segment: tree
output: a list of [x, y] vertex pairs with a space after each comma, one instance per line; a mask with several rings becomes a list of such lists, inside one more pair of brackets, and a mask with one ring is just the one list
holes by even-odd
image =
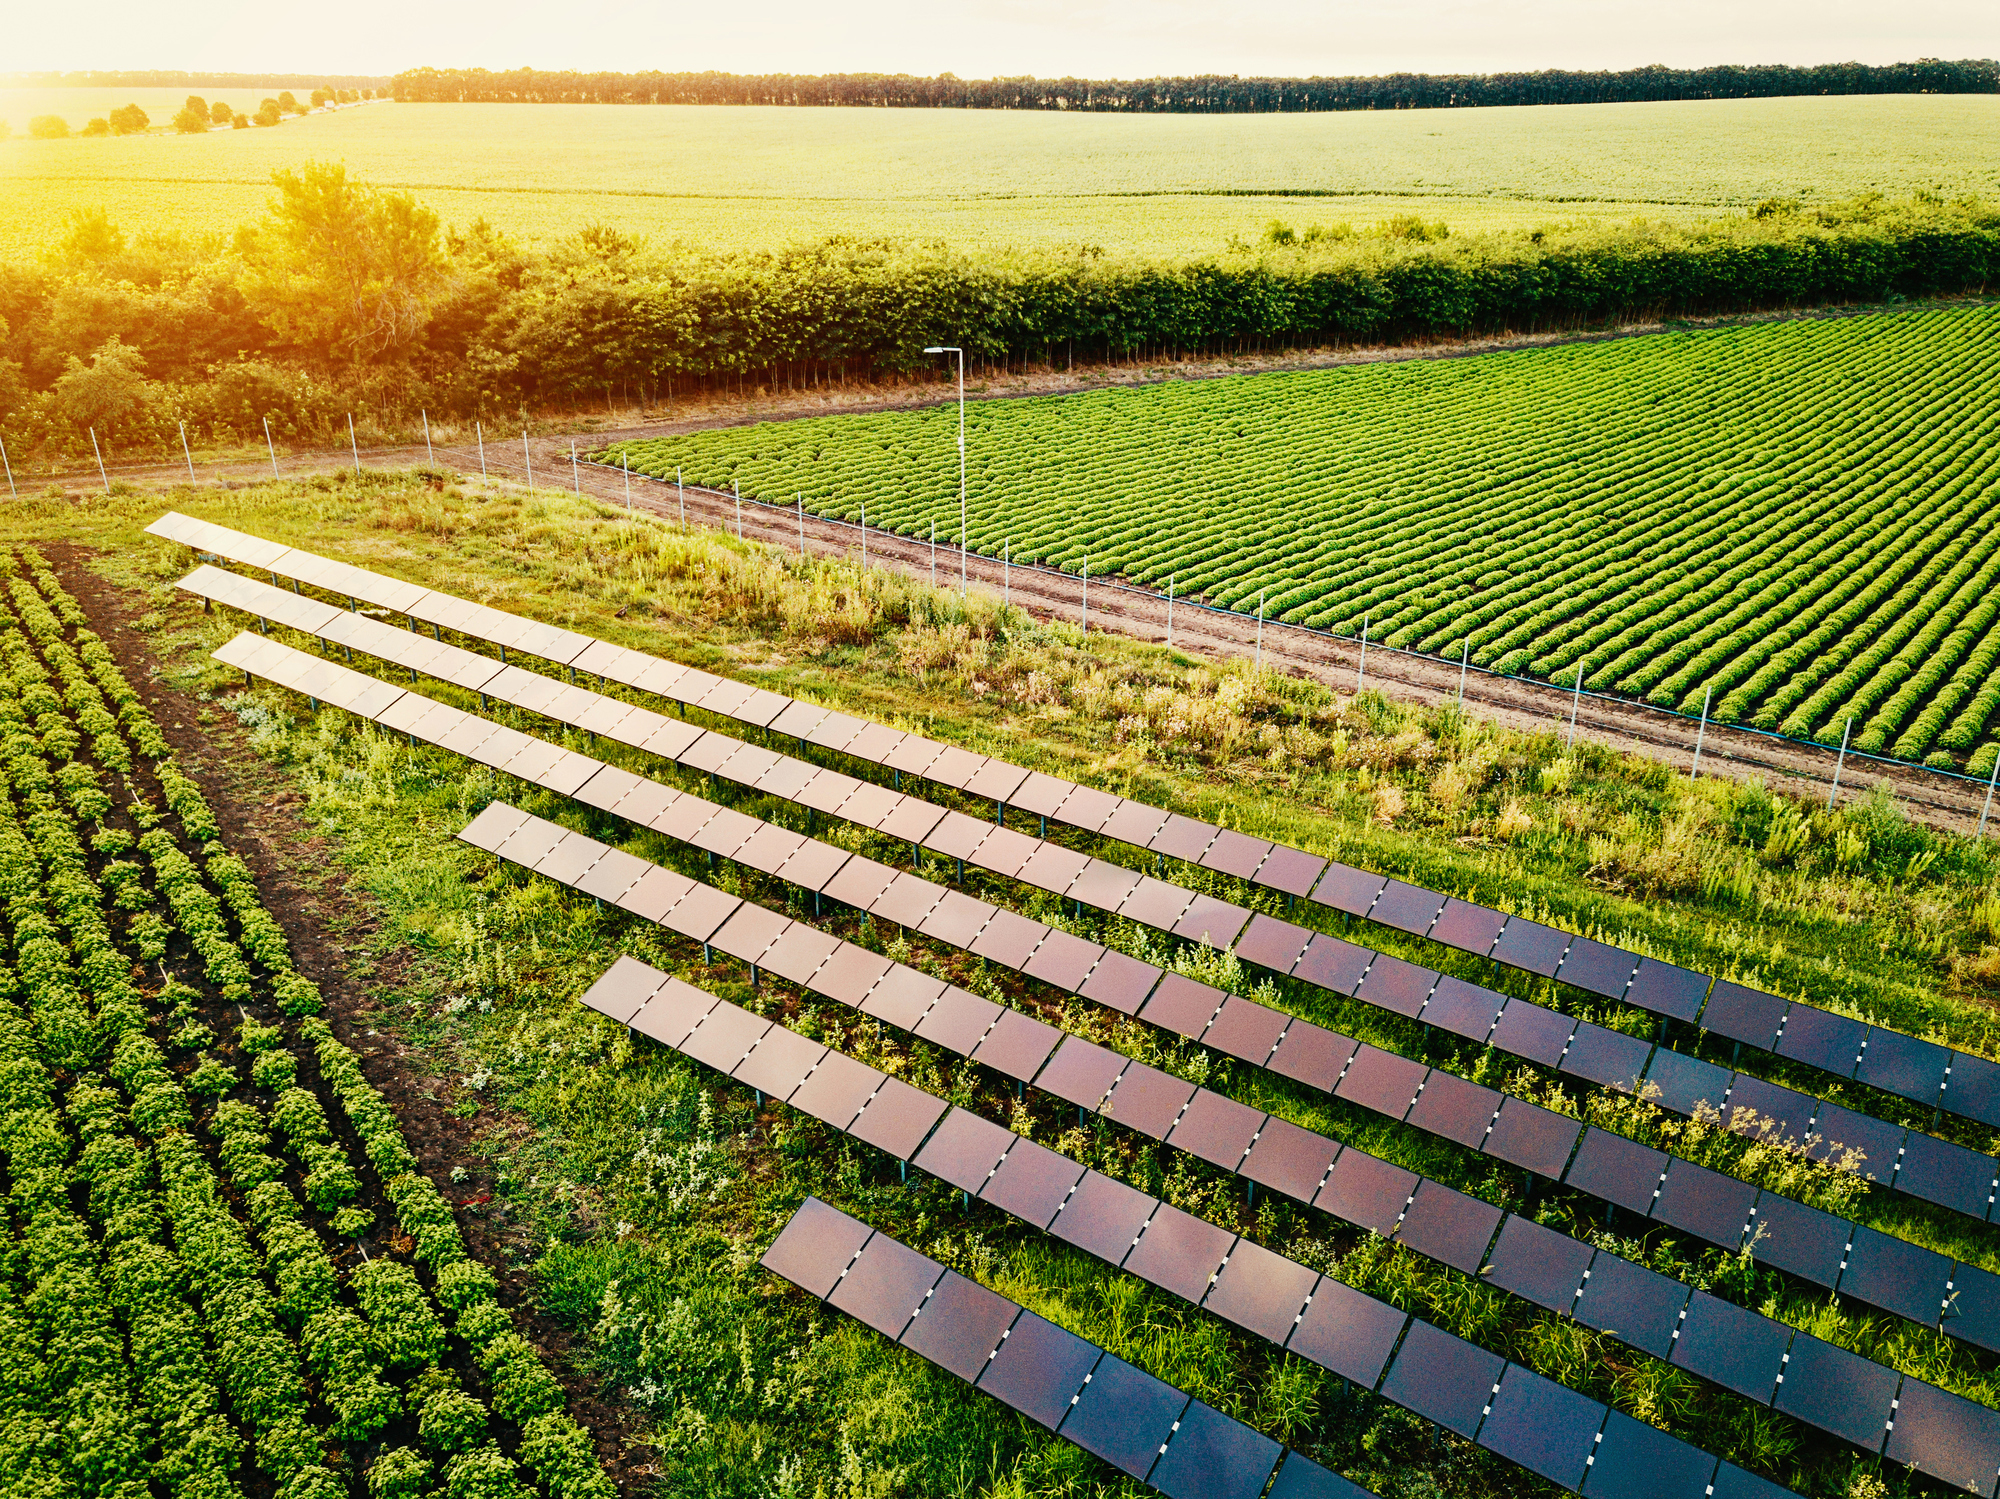
[[[19, 363], [0, 356], [0, 425], [22, 408], [28, 399], [28, 391]], [[9, 329], [5, 319], [0, 317], [0, 346], [4, 346], [9, 336]]]
[[283, 114], [282, 108], [276, 99], [265, 98], [252, 118], [257, 126], [275, 126], [282, 120]]
[[109, 136], [112, 132], [112, 128], [105, 118], [100, 117], [89, 120], [80, 133], [83, 137], [102, 137]]
[[280, 110], [286, 113], [303, 114], [307, 112], [307, 107], [300, 104], [294, 95], [289, 91], [283, 91], [278, 97], [276, 102]]
[[183, 107], [172, 119], [173, 126], [182, 133], [204, 133], [209, 129], [211, 121], [209, 105], [202, 97], [189, 95]]
[[331, 101], [332, 95], [325, 87], [314, 89], [310, 97], [312, 106], [318, 108]]
[[55, 380], [52, 391], [56, 414], [78, 429], [93, 429], [102, 437], [108, 437], [144, 415], [149, 403], [149, 383], [143, 374], [144, 356], [113, 335], [96, 350], [88, 367], [74, 355], [69, 355], [65, 372]]
[[134, 102], [112, 111], [107, 119], [112, 132], [121, 136], [143, 132], [150, 123], [149, 116]]
[[214, 125], [230, 125], [237, 114], [225, 101], [219, 99], [210, 106], [210, 118]]
[[297, 172], [279, 171], [272, 175], [279, 192], [262, 224], [238, 232], [238, 251], [247, 269], [240, 287], [254, 309], [281, 338], [323, 359], [356, 365], [395, 357], [417, 341], [450, 283], [436, 215], [407, 194], [389, 193], [351, 181], [342, 165], [310, 162]]
[[66, 122], [59, 116], [51, 114], [32, 118], [29, 125], [29, 134], [32, 139], [56, 139], [69, 137], [70, 132]]
[[230, 122], [233, 129], [249, 129], [252, 123], [250, 117], [238, 111], [233, 116]]
[[88, 209], [72, 209], [69, 216], [69, 228], [57, 248], [58, 263], [70, 265], [100, 263], [124, 255], [129, 245], [122, 230], [110, 221], [104, 209], [100, 206]]

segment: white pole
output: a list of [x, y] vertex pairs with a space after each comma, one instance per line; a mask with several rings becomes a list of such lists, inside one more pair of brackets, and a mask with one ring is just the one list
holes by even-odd
[[743, 510], [738, 480], [732, 479], [732, 489], [735, 499], [739, 529], [739, 542], [744, 538]]
[[1081, 576], [1081, 609], [1082, 629], [1087, 635], [1087, 594], [1088, 572], [1088, 560], [1086, 557], [1082, 563]]
[[274, 479], [279, 477], [279, 469], [275, 457], [275, 450], [270, 431], [268, 417], [264, 417], [263, 423], [267, 439], [267, 450], [269, 454]]
[[420, 409], [420, 415], [422, 419], [427, 453], [427, 461], [434, 467], [435, 460], [430, 431], [428, 425], [427, 410]]
[[361, 471], [358, 458], [358, 448], [351, 411], [348, 415], [348, 422], [350, 429], [350, 443], [356, 475]]
[[1691, 770], [1691, 779], [1695, 778], [1698, 774], [1712, 690], [1711, 686], [1705, 689], [1704, 702]]
[[930, 539], [931, 565], [931, 582], [935, 588], [937, 580], [937, 559], [935, 518], [931, 520]]
[[487, 468], [483, 446], [483, 424], [476, 419], [475, 425], [479, 459], [483, 481], [487, 476]]
[[[1847, 751], [1852, 722], [1851, 714], [1845, 723], [1841, 746], [1827, 802], [1827, 809], [1831, 811], [1837, 794], [1840, 777], [1844, 764], [1844, 758]], [[1996, 760], [1996, 766], [2000, 766], [2000, 760]]]
[[865, 498], [860, 503], [860, 537], [861, 555], [860, 566], [865, 571], [867, 565], [866, 542], [866, 529]]
[[1261, 670], [1261, 644], [1265, 606], [1265, 590], [1260, 589], [1259, 604], [1257, 619], [1256, 644], [1253, 665], [1253, 669]]
[[1166, 621], [1166, 644], [1170, 650], [1172, 646], [1173, 607], [1177, 574], [1170, 574]]
[[1361, 636], [1360, 654], [1357, 671], [1357, 693], [1361, 690], [1365, 677], [1365, 663], [1370, 616], [1365, 613], [1363, 630]]
[[573, 492], [580, 497], [580, 472], [574, 439], [572, 439], [571, 450], [573, 477]]
[[958, 447], [960, 474], [961, 508], [960, 546], [961, 552], [961, 594], [963, 599], [966, 590], [967, 496], [964, 383], [964, 356], [961, 348], [957, 360], [958, 382]]
[[526, 486], [532, 489], [532, 463], [527, 430], [523, 430], [524, 465], [526, 474]]
[[795, 492], [797, 499], [800, 549], [802, 558], [806, 556], [806, 542], [803, 521], [803, 507], [802, 492]]
[[95, 436], [94, 427], [91, 427], [90, 433], [93, 444], [93, 449], [100, 467], [100, 472], [106, 494], [109, 494], [108, 474], [105, 468], [100, 447]]
[[1573, 747], [1577, 724], [1578, 710], [1580, 706], [1580, 697], [1581, 685], [1585, 664], [1580, 660], [1578, 664], [1576, 680], [1573, 696], [1572, 716], [1565, 753], [1567, 754]]
[[1457, 696], [1458, 705], [1462, 708], [1466, 678], [1467, 667], [1469, 660], [1469, 637], [1462, 643], [1461, 674]]
[[4, 439], [0, 439], [0, 465], [4, 465], [10, 490], [10, 496], [17, 499], [18, 493], [11, 471], [11, 461], [7, 457], [4, 445]]
[[621, 461], [624, 472], [624, 485], [626, 509], [631, 510], [630, 470], [629, 472], [629, 454], [621, 452]]
[[677, 466], [676, 475], [676, 481], [680, 512], [680, 520], [685, 531], [687, 524], [685, 493], [681, 467]]
[[1003, 609], [1010, 605], [1011, 538], [1007, 538], [1003, 544]]
[[180, 422], [179, 428], [184, 450], [184, 456], [186, 460], [191, 484], [195, 483], [195, 473], [185, 429], [185, 422]]
[[1989, 784], [1979, 824], [1977, 836], [1983, 839], [1985, 826], [1992, 803], [1996, 781], [2000, 781], [2000, 756], [1996, 756], [1995, 766], [1992, 774], [1989, 778]]

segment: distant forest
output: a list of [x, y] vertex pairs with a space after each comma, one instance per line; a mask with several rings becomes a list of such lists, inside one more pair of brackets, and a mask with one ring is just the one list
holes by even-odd
[[139, 70], [121, 71], [24, 72], [0, 74], [0, 87], [58, 88], [63, 87], [116, 88], [195, 88], [310, 89], [324, 86], [344, 89], [387, 88], [392, 80], [386, 75], [266, 74]]
[[1729, 66], [1683, 69], [1652, 66], [1620, 71], [1545, 71], [1480, 75], [1393, 74], [1384, 76], [1292, 78], [1216, 76], [1119, 80], [1009, 78], [986, 80], [878, 74], [742, 75], [719, 73], [633, 73], [423, 68], [404, 72], [392, 79], [395, 99], [413, 102], [496, 102], [953, 108], [1174, 113], [1237, 113], [1481, 107], [1836, 95], [2000, 92], [2000, 64], [1992, 60], [1920, 60], [1889, 65]]

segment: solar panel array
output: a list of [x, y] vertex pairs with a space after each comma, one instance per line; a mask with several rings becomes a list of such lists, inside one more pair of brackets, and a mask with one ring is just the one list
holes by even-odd
[[[907, 1157], [916, 1168], [1468, 1438], [1566, 1488], [1591, 1495], [1616, 1489], [1609, 1473], [1628, 1456], [1607, 1431], [1608, 1408], [1410, 1315], [929, 1094], [903, 1136], [919, 1140]], [[583, 998], [586, 1005], [863, 1140], [877, 1090], [895, 1079], [629, 958], [619, 960]], [[1146, 1477], [1171, 1455], [1172, 1400], [1186, 1400], [1125, 1366], [1096, 1398], [1118, 1397], [1091, 1413], [1039, 1379], [1027, 1380], [1021, 1408], [1133, 1476]], [[786, 1253], [828, 1301], [894, 1337], [919, 1324], [938, 1267], [900, 1247], [876, 1269], [849, 1280], [860, 1267], [837, 1221], [818, 1217]], [[1786, 1492], [1658, 1431], [1630, 1424], [1683, 1481], [1659, 1495], [1779, 1496]], [[1279, 1455], [1277, 1443], [1237, 1439], [1238, 1460], [1186, 1467], [1190, 1492], [1259, 1495]], [[1034, 1359], [1058, 1365], [1054, 1384], [1076, 1377], [1072, 1398], [1088, 1402], [1093, 1393], [1069, 1360]], [[980, 1386], [999, 1373], [996, 1338]], [[815, 1088], [821, 1069], [832, 1066], [836, 1083]], [[1606, 1482], [1589, 1482], [1602, 1459]]]
[[[1747, 1108], [1824, 1159], [1840, 1145], [1862, 1152], [1866, 1168], [1883, 1184], [1983, 1221], [2000, 1209], [2000, 1160], [1648, 1042], [1265, 914], [1257, 914], [1014, 831], [590, 691], [214, 568], [200, 567], [179, 585], [188, 591], [386, 660], [416, 675], [420, 672], [752, 788], [948, 854], [978, 867], [1177, 935], [1214, 943], [1221, 929], [1242, 960], [1549, 1067], [1573, 1078], [1630, 1091], [1647, 1084], [1658, 1106], [1687, 1116], [1705, 1102], [1725, 1115]], [[1142, 964], [1123, 975], [1132, 993], [1158, 986], [1163, 970]], [[1281, 1012], [1258, 1005], [1252, 1027], [1282, 1026]], [[1252, 1002], [1235, 1001], [1226, 1029]]]
[[172, 512], [150, 525], [147, 532], [384, 608], [508, 646], [901, 772], [913, 760], [925, 767], [910, 771], [957, 790], [1226, 875], [1577, 987], [1587, 993], [1716, 1031], [1740, 1042], [2000, 1129], [2000, 1063], [1739, 985], [1434, 891], [1019, 767], [597, 641]]
[[[1217, 1011], [1201, 1027], [1206, 1037], [1219, 1021], [1249, 1039], [1246, 1058], [1355, 1102], [1732, 1247], [1750, 1234], [1758, 1259], [1932, 1325], [1948, 1302], [1955, 1311], [1946, 1328], [1970, 1341], [1993, 1337], [2000, 1278], [1617, 1137], [1279, 1013], [1276, 1035], [1246, 1029]], [[982, 924], [966, 915], [970, 897], [649, 781], [271, 641], [242, 634], [217, 657], [337, 703], [373, 707], [380, 721], [709, 851], [837, 897], [1031, 974], [1048, 939], [1079, 940], [988, 906]], [[816, 981], [827, 954], [848, 944], [657, 868], [651, 873], [702, 893], [684, 908], [653, 912], [654, 892], [636, 883], [622, 893], [593, 883], [577, 887], [798, 982]], [[959, 990], [941, 1007], [942, 982], [917, 978], [881, 990], [829, 996], [856, 1005], [1014, 1076], [1032, 1080], [1056, 1041], [1053, 1030]], [[1477, 1257], [1468, 1221], [1432, 1242], [1434, 1205], [1462, 1196], [1434, 1183], [1420, 1208], [1406, 1172], [1414, 1223], [1387, 1211], [1389, 1184], [1350, 1201], [1351, 1184], [1366, 1170], [1396, 1171], [1371, 1157], [1322, 1182], [1307, 1201], [1381, 1232], [1397, 1231], [1422, 1252]], [[1223, 1137], [1207, 1139], [1217, 1115], [1238, 1128], [1261, 1117], [1224, 1098], [1170, 1115], [1172, 1080], [1133, 1074], [1135, 1090], [1109, 1106], [1133, 1121], [1160, 1120], [1177, 1132], [1170, 1139], [1293, 1196], [1298, 1183], [1251, 1172]], [[586, 870], [611, 882], [649, 866], [559, 826], [506, 809], [529, 834], [494, 850], [543, 873], [580, 882]], [[1103, 1106], [1124, 1059], [1109, 1051], [1091, 1060], [1072, 1037], [1061, 1065], [1086, 1069], [1076, 1080], [1051, 1071], [1041, 1083], [1083, 1107]], [[1083, 962], [1060, 946], [1069, 988], [1090, 998], [1098, 963], [1111, 952]], [[1032, 929], [1028, 943], [1006, 951], [980, 942], [1000, 917]], [[1164, 982], [1138, 1014], [1172, 1027], [1172, 994]], [[915, 1008], [906, 1015], [890, 1007], [900, 994]], [[1294, 1127], [1274, 1119], [1276, 1137]]]
[[763, 1267], [1173, 1499], [1260, 1499], [1276, 1474], [1273, 1499], [1361, 1499], [1370, 1492], [1034, 1313], [814, 1197], [807, 1197], [760, 1261]]

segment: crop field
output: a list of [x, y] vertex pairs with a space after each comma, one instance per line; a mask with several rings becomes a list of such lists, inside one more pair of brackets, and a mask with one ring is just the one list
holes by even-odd
[[1313, 115], [1108, 117], [1025, 113], [526, 105], [392, 105], [201, 137], [38, 142], [19, 137], [28, 113], [59, 112], [80, 125], [85, 107], [0, 93], [17, 138], [0, 144], [0, 253], [24, 254], [60, 234], [70, 208], [99, 206], [132, 228], [225, 232], [262, 209], [271, 170], [311, 159], [342, 160], [359, 177], [416, 191], [451, 223], [485, 219], [526, 238], [557, 238], [595, 220], [698, 249], [752, 250], [833, 233], [941, 238], [968, 251], [1098, 244], [1113, 255], [1182, 257], [1220, 252], [1232, 235], [1254, 242], [1274, 216], [1301, 230], [1413, 212], [1464, 231], [1646, 214], [1684, 217], [1743, 208], [1769, 196], [2000, 192], [2000, 101], [1987, 96], [1838, 98]]
[[[1460, 359], [1257, 376], [969, 407], [969, 543], [975, 551], [1173, 589], [1181, 597], [1330, 630], [1513, 673], [1610, 692], [1795, 736], [1837, 743], [1850, 717], [1858, 749], [1987, 770], [2000, 691], [2000, 534], [1991, 515], [2000, 473], [1991, 435], [2000, 416], [2000, 308], [1980, 307], [1676, 333]], [[802, 493], [808, 510], [956, 543], [955, 407], [920, 412], [807, 419], [620, 444], [609, 460], [785, 505]]]

